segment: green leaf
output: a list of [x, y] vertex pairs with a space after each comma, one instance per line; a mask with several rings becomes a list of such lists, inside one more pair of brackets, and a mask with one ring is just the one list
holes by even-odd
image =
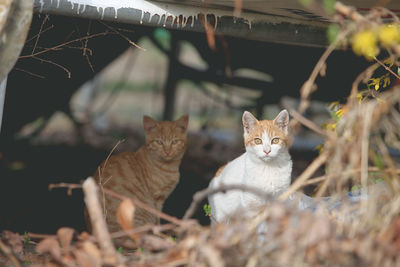
[[307, 7], [308, 7], [312, 4], [313, 0], [299, 0], [299, 3], [304, 6]]
[[206, 216], [211, 216], [211, 206], [207, 204], [204, 204], [203, 209], [205, 213]]
[[122, 247], [120, 247], [117, 249], [117, 253], [122, 253], [123, 250]]
[[339, 27], [337, 24], [332, 24], [328, 27], [327, 32], [327, 36], [329, 43], [331, 43], [335, 41], [339, 33], [340, 28]]
[[397, 74], [400, 75], [400, 67], [398, 67], [397, 70]]
[[372, 158], [374, 166], [376, 166], [379, 170], [383, 170], [385, 166], [384, 162], [383, 157], [371, 149], [370, 151], [370, 155], [371, 153], [373, 160]]
[[335, 2], [337, 1], [333, 0], [323, 0], [323, 3], [325, 11], [329, 14], [333, 14], [335, 11]]
[[24, 244], [28, 244], [30, 241], [30, 237], [29, 237], [27, 232], [25, 230], [24, 234], [24, 238], [23, 242]]

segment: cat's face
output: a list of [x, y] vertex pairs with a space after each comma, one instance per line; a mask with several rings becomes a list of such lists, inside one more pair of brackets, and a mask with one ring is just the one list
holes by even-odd
[[164, 121], [160, 122], [155, 120], [150, 117], [146, 116], [143, 117], [143, 125], [145, 130], [146, 144], [147, 149], [150, 153], [152, 157], [154, 157], [159, 160], [168, 161], [166, 162], [181, 159], [186, 149], [187, 137], [188, 115], [185, 115], [175, 121]]
[[274, 120], [263, 120], [259, 121], [249, 112], [245, 111], [242, 118], [244, 130], [244, 142], [246, 147], [246, 151], [254, 155], [263, 162], [267, 162], [279, 157], [283, 152], [287, 153], [287, 147], [288, 137], [287, 139], [288, 130], [289, 116], [287, 110], [282, 110]]

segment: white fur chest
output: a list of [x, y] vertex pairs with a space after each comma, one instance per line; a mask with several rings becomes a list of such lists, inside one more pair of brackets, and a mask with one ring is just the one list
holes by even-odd
[[[245, 171], [241, 183], [245, 185], [258, 188], [273, 196], [277, 196], [289, 187], [291, 180], [292, 162], [288, 154], [285, 154], [273, 161], [267, 163], [259, 161], [256, 161], [249, 156], [251, 155], [246, 155], [245, 162]], [[256, 207], [265, 204], [265, 200], [247, 192], [241, 192], [241, 203], [243, 207], [248, 208]]]

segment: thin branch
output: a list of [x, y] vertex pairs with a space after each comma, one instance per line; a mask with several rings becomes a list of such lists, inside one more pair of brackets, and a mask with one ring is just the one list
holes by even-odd
[[203, 190], [199, 191], [194, 194], [192, 202], [189, 207], [186, 211], [183, 217], [183, 221], [184, 220], [191, 218], [197, 209], [200, 203], [207, 197], [214, 194], [221, 192], [225, 193], [226, 191], [237, 190], [249, 192], [262, 198], [266, 201], [270, 201], [273, 199], [272, 195], [256, 187], [242, 185], [236, 184], [238, 185], [230, 184], [232, 185], [223, 184], [216, 188], [207, 188]]
[[42, 30], [44, 25], [47, 21], [49, 19], [49, 15], [46, 15], [42, 22], [41, 27], [40, 25], [39, 34], [38, 32], [37, 37], [34, 44], [31, 54], [34, 54], [36, 49], [36, 47], [42, 33]]
[[54, 25], [52, 25], [47, 28], [43, 30], [37, 34], [33, 36], [24, 43], [28, 43], [39, 36], [40, 35], [48, 31], [49, 30], [53, 29], [54, 27]]
[[[340, 176], [345, 176], [357, 173], [358, 173], [362, 170], [359, 167], [358, 169], [343, 171], [345, 172], [340, 172], [328, 174], [312, 178], [304, 182], [301, 187], [303, 187], [309, 185], [318, 183], [323, 181], [332, 177], [342, 175]], [[400, 169], [396, 169], [390, 168], [382, 170], [377, 167], [369, 167], [367, 172], [376, 172], [394, 174], [400, 174]]]
[[365, 18], [352, 7], [347, 6], [338, 1], [339, 2], [336, 2], [334, 7], [336, 11], [348, 17], [352, 20], [359, 23], [365, 21]]
[[309, 106], [308, 99], [310, 95], [315, 89], [315, 81], [322, 69], [326, 68], [326, 61], [329, 56], [336, 48], [341, 41], [346, 37], [349, 32], [348, 29], [347, 31], [340, 33], [337, 38], [333, 41], [325, 51], [318, 61], [313, 70], [310, 76], [306, 82], [303, 85], [300, 90], [301, 94], [301, 100], [299, 108], [299, 113], [303, 113], [308, 107]]
[[146, 51], [146, 49], [141, 47], [134, 42], [132, 41], [126, 36], [122, 34], [117, 30], [114, 28], [101, 21], [98, 21], [102, 24], [115, 33], [119, 35], [124, 39], [128, 41], [130, 44], [139, 49], [143, 51]]
[[14, 70], [24, 72], [35, 77], [39, 78], [44, 79], [45, 77], [38, 74], [36, 74], [26, 70], [18, 68], [14, 68]]
[[71, 78], [71, 72], [67, 69], [61, 65], [52, 61], [43, 59], [35, 56], [32, 56], [32, 58], [38, 60], [42, 62], [48, 63], [56, 66], [60, 68], [66, 72], [68, 76], [68, 78]]
[[152, 230], [153, 233], [158, 233], [164, 231], [171, 230], [177, 227], [175, 224], [153, 225], [155, 224], [148, 224], [129, 230], [125, 230], [112, 233], [111, 232], [111, 236], [113, 239], [123, 237], [128, 235], [137, 234], [149, 231], [150, 230]]
[[279, 198], [281, 199], [279, 200], [284, 200], [286, 199], [296, 191], [300, 188], [301, 188], [305, 181], [309, 179], [315, 172], [318, 168], [322, 166], [327, 160], [328, 158], [328, 152], [324, 152], [316, 158], [303, 172], [295, 181], [289, 188], [289, 189], [282, 194]]
[[93, 38], [101, 36], [104, 36], [108, 34], [113, 34], [115, 33], [105, 32], [100, 32], [102, 33], [92, 34], [92, 35], [79, 38], [69, 41], [66, 42], [44, 50], [37, 52], [33, 54], [27, 55], [23, 55], [19, 57], [19, 59], [26, 58], [30, 58], [45, 53], [49, 51], [55, 50], [72, 43], [87, 39], [88, 38]]
[[[103, 188], [102, 190], [107, 194], [121, 200], [128, 198], [132, 201], [134, 205], [147, 211], [163, 219], [180, 226], [186, 226], [188, 222], [184, 222], [175, 217], [171, 216], [151, 207], [148, 205], [135, 198], [130, 198], [123, 195], [117, 193], [111, 190]], [[55, 188], [62, 188], [66, 187], [71, 189], [82, 188], [82, 185], [78, 184], [63, 183], [60, 183], [56, 184], [50, 184], [49, 187], [50, 189]]]
[[68, 188], [67, 194], [70, 195], [72, 194], [72, 190], [75, 189], [82, 189], [82, 185], [78, 184], [64, 183], [58, 183], [56, 184], [49, 184], [48, 189], [51, 190], [54, 188]]
[[[173, 216], [171, 216], [160, 211], [146, 204], [135, 198], [130, 198], [134, 205], [135, 205], [140, 208], [144, 209], [149, 212], [157, 216], [158, 217], [180, 226], [184, 226], [188, 225], [184, 222]], [[113, 191], [108, 189], [103, 188], [104, 192], [112, 196], [121, 200], [128, 198], [129, 197], [124, 196]]]
[[323, 136], [327, 137], [331, 136], [326, 132], [324, 131], [312, 121], [306, 118], [299, 113], [293, 109], [289, 109], [290, 113], [293, 117], [295, 119], [308, 128], [313, 131]]
[[53, 238], [57, 238], [57, 236], [56, 235], [42, 234], [28, 232], [26, 235], [30, 238], [39, 239]]
[[375, 57], [374, 56], [374, 60], [389, 72], [398, 79], [400, 80], [400, 76], [398, 75], [394, 72], [388, 67], [383, 63]]
[[117, 252], [113, 244], [109, 233], [107, 227], [101, 208], [98, 196], [98, 188], [93, 178], [89, 176], [85, 181], [82, 186], [84, 194], [84, 198], [89, 215], [94, 234], [97, 240], [102, 252], [102, 256], [105, 264], [109, 264], [113, 266], [117, 265], [119, 261]]
[[[122, 140], [118, 140], [118, 141], [114, 146], [108, 155], [106, 159], [102, 169], [101, 168], [101, 172], [104, 172], [104, 168], [105, 168], [109, 159], [113, 153], [116, 148], [122, 143], [126, 140], [123, 139]], [[99, 173], [100, 175], [102, 174], [100, 173]]]

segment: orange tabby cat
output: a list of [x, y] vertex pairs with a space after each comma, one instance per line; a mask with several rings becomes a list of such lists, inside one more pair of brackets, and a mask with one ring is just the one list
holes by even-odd
[[[146, 143], [135, 152], [125, 152], [112, 156], [98, 167], [94, 175], [95, 180], [99, 184], [102, 203], [107, 224], [110, 231], [114, 232], [122, 229], [116, 219], [116, 211], [121, 201], [108, 195], [102, 193], [101, 188], [106, 188], [125, 196], [134, 197], [154, 208], [161, 210], [165, 201], [177, 184], [179, 180], [179, 167], [184, 153], [186, 149], [187, 137], [188, 115], [185, 115], [176, 121], [165, 121], [159, 122], [147, 116], [143, 116], [143, 124], [145, 132]], [[140, 208], [136, 208], [134, 219], [134, 228], [148, 223], [159, 224], [159, 219], [150, 213]]]

